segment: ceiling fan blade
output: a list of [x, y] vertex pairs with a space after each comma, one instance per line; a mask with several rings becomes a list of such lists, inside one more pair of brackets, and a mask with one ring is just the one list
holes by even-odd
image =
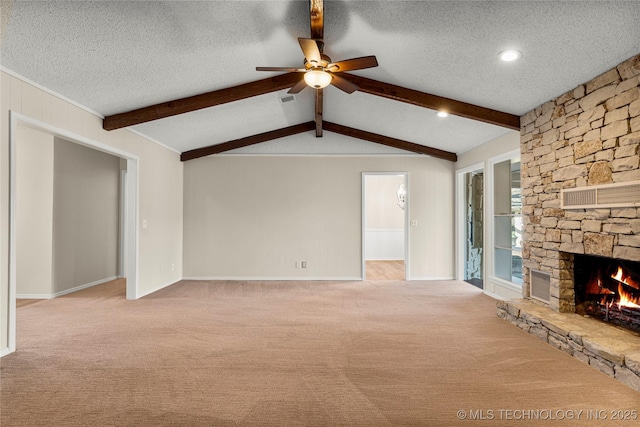
[[358, 86], [343, 78], [336, 74], [331, 73], [332, 79], [331, 83], [338, 88], [347, 93], [350, 94], [359, 89]]
[[293, 72], [297, 72], [306, 71], [303, 69], [295, 68], [291, 67], [256, 67], [256, 71], [282, 71]]
[[356, 70], [375, 67], [379, 65], [375, 56], [365, 56], [332, 63], [327, 66], [327, 70], [333, 72], [339, 72]]
[[294, 94], [301, 92], [307, 85], [304, 79], [304, 78], [301, 79], [292, 87], [291, 88], [287, 93]]
[[321, 60], [321, 55], [320, 50], [317, 43], [315, 39], [298, 38], [301, 48], [308, 63], [312, 63], [319, 64]]

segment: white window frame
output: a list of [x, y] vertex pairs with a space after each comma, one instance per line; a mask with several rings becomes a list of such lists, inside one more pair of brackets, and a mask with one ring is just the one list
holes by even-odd
[[494, 199], [494, 166], [499, 163], [516, 158], [520, 158], [521, 154], [519, 148], [493, 157], [488, 160], [485, 172], [485, 233], [485, 266], [489, 267], [486, 273], [487, 279], [487, 283], [485, 286], [485, 292], [497, 297], [518, 298], [522, 297], [522, 285], [500, 278], [495, 275], [495, 268], [494, 245], [495, 238], [494, 233], [494, 216], [495, 212]]

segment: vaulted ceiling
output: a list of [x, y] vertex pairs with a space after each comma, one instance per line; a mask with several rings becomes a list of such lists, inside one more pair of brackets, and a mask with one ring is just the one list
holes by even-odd
[[[0, 60], [1, 68], [47, 88], [105, 117], [105, 130], [126, 126], [182, 154], [183, 160], [220, 152], [283, 154], [391, 154], [416, 152], [454, 160], [457, 155], [517, 127], [517, 117], [607, 70], [640, 52], [640, 1], [308, 1], [46, 1], [2, 1]], [[351, 72], [344, 77], [361, 88], [350, 95], [332, 86], [322, 89], [319, 103], [314, 89], [307, 88], [285, 103], [288, 89], [300, 78], [301, 73], [256, 72], [256, 66], [302, 67], [304, 58], [297, 39], [313, 37], [310, 9], [320, 6], [323, 13], [324, 52], [335, 60], [375, 55], [380, 66]], [[497, 54], [508, 47], [522, 51], [522, 57], [514, 63], [501, 62]], [[442, 107], [453, 113], [445, 118], [436, 117], [436, 109]]]

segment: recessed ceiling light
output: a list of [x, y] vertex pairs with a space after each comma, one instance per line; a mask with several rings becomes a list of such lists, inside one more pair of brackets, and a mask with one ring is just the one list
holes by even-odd
[[522, 55], [521, 51], [511, 49], [509, 50], [505, 50], [499, 53], [499, 58], [503, 61], [507, 62], [511, 62], [516, 60], [520, 58]]
[[442, 117], [443, 118], [448, 116], [448, 113], [445, 111], [438, 111], [437, 115], [438, 117]]

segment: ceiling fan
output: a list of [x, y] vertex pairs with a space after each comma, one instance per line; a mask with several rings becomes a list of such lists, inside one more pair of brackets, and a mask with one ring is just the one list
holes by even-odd
[[326, 87], [331, 84], [349, 94], [357, 90], [358, 86], [351, 82], [339, 76], [340, 72], [350, 71], [371, 68], [379, 65], [375, 56], [368, 56], [350, 59], [333, 63], [328, 56], [322, 53], [323, 41], [310, 38], [298, 38], [299, 43], [305, 57], [304, 68], [278, 67], [256, 67], [256, 71], [278, 71], [299, 72], [304, 73], [302, 79], [291, 88], [288, 92], [294, 94], [299, 92], [307, 86], [317, 89], [321, 89]]

